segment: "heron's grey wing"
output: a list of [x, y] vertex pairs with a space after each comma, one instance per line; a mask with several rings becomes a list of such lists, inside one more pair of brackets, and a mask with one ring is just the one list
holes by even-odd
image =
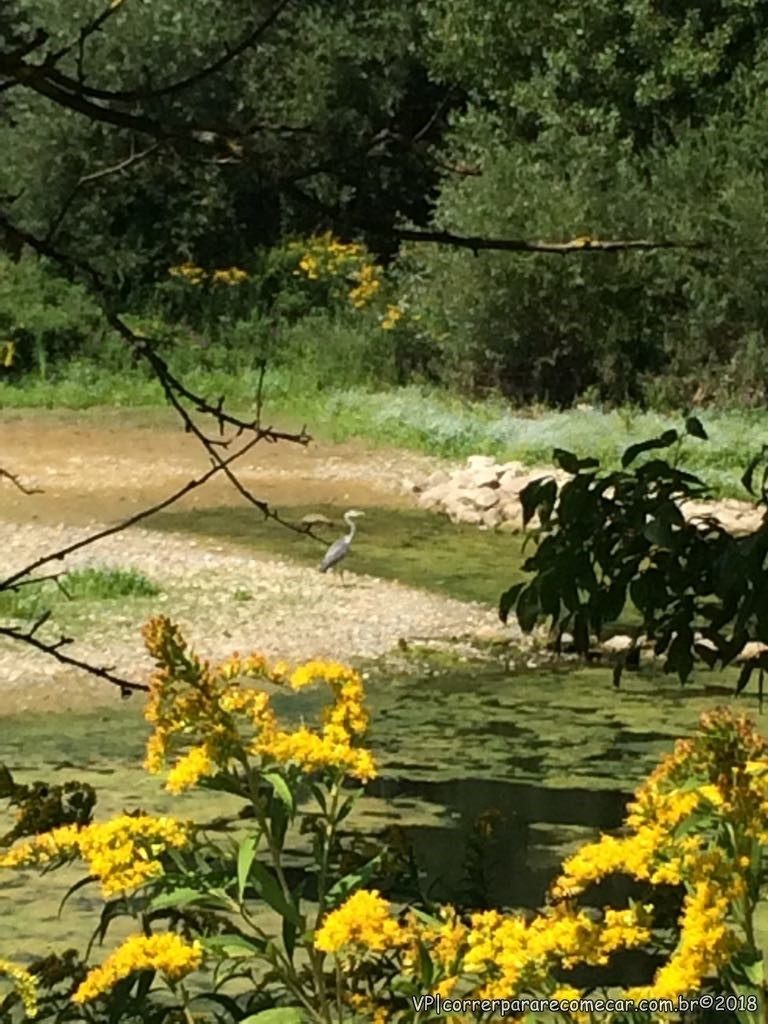
[[349, 551], [349, 543], [346, 537], [342, 537], [332, 544], [326, 553], [320, 566], [320, 571], [325, 572], [343, 559]]

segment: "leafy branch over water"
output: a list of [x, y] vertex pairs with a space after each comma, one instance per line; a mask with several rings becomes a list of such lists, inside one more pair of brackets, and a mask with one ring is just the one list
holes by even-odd
[[[700, 420], [690, 416], [682, 436], [676, 429], [626, 448], [619, 470], [604, 473], [595, 458], [580, 459], [566, 450], [554, 449], [554, 462], [572, 477], [561, 486], [552, 476], [535, 479], [520, 493], [526, 527], [538, 515], [539, 525], [532, 534], [537, 548], [522, 566], [533, 577], [509, 588], [500, 599], [499, 613], [504, 622], [513, 611], [525, 632], [548, 619], [557, 638], [570, 631], [577, 652], [586, 655], [592, 636], [620, 619], [630, 600], [642, 619], [641, 632], [665, 660], [665, 671], [677, 673], [682, 683], [690, 676], [697, 658], [710, 666], [726, 666], [741, 656], [744, 665], [736, 690], [740, 693], [768, 653], [768, 530], [764, 519], [755, 531], [736, 537], [710, 514], [685, 518], [682, 505], [709, 496], [704, 481], [677, 466], [680, 446], [685, 435], [708, 440]], [[768, 465], [765, 448], [748, 466], [741, 482], [761, 505], [768, 502]], [[648, 460], [637, 462], [645, 453], [655, 453]], [[762, 466], [762, 478], [756, 486], [757, 472]]]

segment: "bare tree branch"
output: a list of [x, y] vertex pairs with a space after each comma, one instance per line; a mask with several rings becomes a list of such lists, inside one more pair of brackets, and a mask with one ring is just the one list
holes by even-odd
[[17, 475], [12, 473], [0, 467], [0, 478], [8, 479], [18, 490], [27, 495], [43, 493], [42, 489], [36, 488], [29, 488], [23, 484], [22, 484]]
[[190, 492], [202, 486], [215, 475], [245, 454], [258, 442], [259, 436], [255, 436], [220, 464], [214, 465], [204, 474], [186, 482], [183, 486], [161, 501], [111, 526], [107, 527], [71, 544], [39, 557], [20, 570], [12, 574], [0, 582], [0, 592], [13, 587], [18, 582], [40, 567], [54, 561], [62, 560], [69, 555], [102, 539], [120, 532], [148, 518], [154, 514], [168, 507]]
[[84, 185], [107, 177], [125, 170], [149, 157], [160, 149], [162, 144], [158, 141], [138, 153], [135, 152], [134, 144], [132, 139], [130, 155], [116, 164], [91, 172], [80, 177], [64, 201], [53, 223], [47, 232], [45, 240], [50, 241], [55, 237], [72, 205]]
[[[222, 56], [210, 64], [175, 82], [155, 88], [144, 87], [126, 90], [110, 90], [93, 88], [80, 81], [80, 91], [91, 98], [112, 101], [130, 102], [165, 97], [187, 90], [219, 72], [256, 44], [275, 23], [283, 12], [295, 0], [280, 0], [265, 18], [251, 27], [233, 47], [225, 46]], [[113, 4], [91, 24], [96, 26], [87, 31], [89, 35], [99, 27], [119, 4]], [[67, 52], [72, 48], [74, 44], [52, 56], [52, 63], [56, 63]]]
[[147, 692], [150, 688], [145, 684], [129, 680], [114, 673], [112, 667], [99, 666], [62, 653], [61, 648], [73, 642], [72, 638], [61, 636], [57, 641], [46, 642], [39, 639], [35, 634], [47, 620], [50, 613], [45, 613], [29, 630], [25, 631], [9, 626], [0, 626], [0, 635], [20, 642], [52, 657], [62, 664], [88, 672], [89, 674], [119, 687], [123, 695], [128, 695], [132, 692], [139, 691]]
[[601, 240], [587, 235], [560, 242], [536, 241], [520, 239], [498, 239], [481, 236], [463, 236], [444, 231], [405, 229], [395, 229], [394, 234], [401, 241], [430, 243], [469, 249], [476, 253], [487, 250], [565, 255], [585, 253], [632, 251], [647, 251], [659, 249], [676, 249], [701, 250], [713, 247], [712, 241], [696, 240]]

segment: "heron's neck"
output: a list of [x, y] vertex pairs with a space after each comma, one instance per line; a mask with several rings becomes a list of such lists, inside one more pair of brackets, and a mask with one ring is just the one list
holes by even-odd
[[353, 539], [356, 531], [356, 524], [354, 520], [346, 519], [345, 517], [345, 521], [349, 529], [346, 538], [350, 543]]

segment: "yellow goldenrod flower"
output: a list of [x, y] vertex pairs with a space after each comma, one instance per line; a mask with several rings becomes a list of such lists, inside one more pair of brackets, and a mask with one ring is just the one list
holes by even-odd
[[166, 782], [166, 789], [171, 793], [176, 795], [193, 787], [200, 779], [213, 774], [216, 767], [215, 763], [206, 744], [202, 744], [193, 747], [177, 761], [168, 774]]
[[381, 319], [380, 324], [381, 329], [386, 330], [393, 330], [404, 315], [403, 311], [396, 305], [388, 305], [385, 316]]
[[340, 907], [328, 914], [314, 937], [314, 947], [323, 952], [336, 954], [350, 945], [363, 952], [386, 952], [404, 945], [408, 940], [408, 933], [391, 914], [388, 902], [382, 898], [377, 890], [358, 890]]
[[16, 993], [20, 999], [27, 1019], [32, 1019], [36, 1017], [38, 1012], [37, 999], [38, 987], [36, 978], [22, 967], [8, 960], [0, 958], [0, 977], [5, 977], [10, 980]]
[[211, 278], [214, 284], [223, 284], [229, 286], [235, 286], [242, 283], [248, 279], [249, 275], [245, 270], [237, 267], [231, 267], [227, 268], [214, 270]]
[[45, 867], [59, 859], [79, 857], [87, 863], [90, 873], [100, 879], [104, 896], [109, 897], [133, 891], [149, 880], [163, 874], [163, 867], [159, 857], [169, 848], [182, 848], [190, 842], [190, 827], [172, 818], [122, 815], [110, 821], [82, 826], [66, 826], [38, 835], [15, 846], [0, 859], [0, 867], [14, 868], [32, 866]]
[[182, 278], [192, 285], [199, 285], [205, 280], [207, 275], [203, 269], [190, 261], [187, 261], [179, 265], [170, 267], [168, 272], [170, 276]]
[[170, 981], [177, 981], [201, 966], [203, 958], [202, 946], [196, 941], [190, 943], [173, 933], [160, 933], [151, 936], [132, 935], [98, 967], [91, 970], [72, 997], [73, 1002], [80, 1004], [90, 1001], [111, 990], [117, 982], [138, 971], [149, 970], [157, 971]]

